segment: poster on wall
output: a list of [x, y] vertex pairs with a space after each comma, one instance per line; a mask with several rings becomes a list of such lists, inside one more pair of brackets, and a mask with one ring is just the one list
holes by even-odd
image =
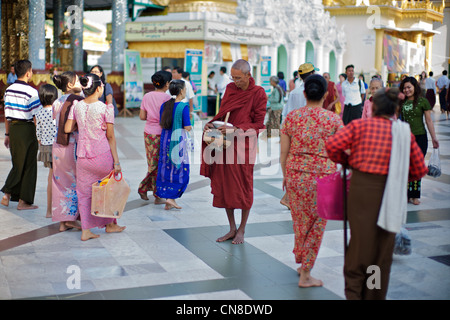
[[408, 46], [407, 41], [388, 35], [384, 35], [383, 42], [383, 50], [384, 60], [386, 65], [389, 72], [394, 73], [404, 73], [408, 72], [407, 67], [407, 56]]
[[[202, 72], [203, 54], [203, 50], [193, 49], [185, 49], [185, 61], [184, 70], [190, 73], [190, 78], [191, 82], [193, 88], [196, 93], [196, 97], [195, 100], [202, 94], [201, 90], [202, 82]], [[194, 110], [199, 110], [201, 107], [198, 102], [198, 101], [194, 101]]]
[[144, 92], [142, 71], [140, 55], [139, 51], [129, 50], [125, 50], [124, 58], [124, 77], [125, 87], [124, 91], [125, 97], [125, 108], [139, 108], [143, 99]]
[[272, 60], [271, 56], [261, 56], [261, 85], [264, 89], [268, 95], [271, 91], [272, 87], [270, 83], [271, 69], [271, 60]]

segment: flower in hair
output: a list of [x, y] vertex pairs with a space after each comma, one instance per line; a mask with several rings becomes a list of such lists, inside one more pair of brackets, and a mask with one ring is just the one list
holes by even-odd
[[172, 95], [171, 98], [176, 99], [177, 97], [177, 95]]
[[82, 84], [82, 88], [85, 89], [90, 89], [88, 88], [92, 87], [93, 83], [93, 78], [88, 76], [86, 77], [88, 80], [88, 84], [87, 82], [86, 86], [83, 86]]

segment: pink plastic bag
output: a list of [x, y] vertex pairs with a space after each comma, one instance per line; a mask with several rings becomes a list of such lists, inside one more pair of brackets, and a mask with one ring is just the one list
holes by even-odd
[[122, 173], [120, 173], [120, 179], [116, 178], [113, 170], [103, 179], [109, 179], [105, 185], [101, 185], [97, 182], [92, 185], [91, 215], [108, 218], [120, 218], [124, 210], [130, 192], [130, 188], [126, 181], [123, 178]]
[[[330, 175], [327, 175], [321, 178], [316, 178], [317, 184], [317, 212], [318, 216], [324, 219], [329, 220], [344, 220], [344, 185], [343, 178], [341, 175], [341, 171], [338, 171]], [[347, 194], [349, 189], [349, 176], [347, 176]]]

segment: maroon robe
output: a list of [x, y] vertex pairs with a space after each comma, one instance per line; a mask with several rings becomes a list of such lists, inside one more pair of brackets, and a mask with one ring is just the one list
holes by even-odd
[[226, 114], [230, 112], [228, 122], [239, 129], [232, 135], [234, 142], [231, 146], [222, 151], [214, 150], [203, 141], [202, 146], [202, 162], [200, 170], [200, 174], [211, 179], [211, 192], [213, 196], [213, 207], [250, 210], [253, 202], [253, 174], [254, 164], [256, 160], [257, 138], [259, 131], [265, 128], [264, 119], [266, 112], [267, 96], [263, 88], [255, 85], [254, 79], [250, 78], [247, 90], [240, 89], [233, 83], [228, 84], [218, 114], [210, 121], [224, 121]]
[[[328, 95], [326, 99], [324, 101], [323, 108], [327, 109], [329, 104], [330, 104], [336, 99], [335, 90], [335, 83], [329, 80], [327, 88]], [[335, 106], [334, 104], [332, 108], [330, 111], [335, 112]]]

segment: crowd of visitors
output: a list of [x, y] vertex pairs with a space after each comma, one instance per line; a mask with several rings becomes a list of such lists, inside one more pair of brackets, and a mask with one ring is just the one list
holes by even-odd
[[[300, 276], [298, 287], [322, 286], [324, 282], [311, 276], [327, 222], [317, 214], [317, 180], [341, 170], [339, 164], [352, 170], [348, 200], [348, 217], [351, 229], [351, 237], [344, 264], [345, 294], [348, 299], [385, 299], [387, 291], [395, 237], [406, 215], [406, 203], [420, 204], [421, 179], [427, 172], [424, 159], [428, 148], [427, 128], [435, 149], [440, 148], [431, 116], [437, 92], [442, 112], [449, 116], [449, 81], [446, 70], [436, 82], [431, 74], [421, 73], [419, 82], [415, 77], [404, 76], [398, 88], [388, 88], [377, 74], [366, 84], [363, 76], [355, 74], [355, 66], [348, 65], [335, 84], [328, 72], [318, 75], [319, 70], [311, 63], [303, 63], [287, 83], [282, 72], [269, 78], [272, 89], [269, 94], [254, 82], [249, 62], [241, 59], [234, 62], [228, 77], [226, 67], [220, 69], [221, 81], [216, 84], [213, 71], [208, 77], [208, 115], [213, 116], [203, 127], [203, 138], [216, 129], [223, 144], [202, 138], [200, 175], [210, 179], [214, 207], [225, 209], [229, 224], [229, 232], [217, 238], [217, 242], [231, 240], [233, 244], [244, 244], [245, 229], [253, 203], [253, 174], [259, 133], [266, 132], [265, 139], [280, 136], [280, 164], [283, 175], [282, 187], [286, 193], [280, 202], [290, 210], [295, 238], [293, 251]], [[91, 229], [104, 227], [106, 232], [122, 232], [126, 227], [118, 225], [116, 219], [91, 215], [92, 185], [112, 172], [117, 175], [122, 173], [114, 130], [115, 117], [118, 112], [110, 85], [106, 83], [103, 69], [97, 65], [81, 78], [72, 70], [53, 76], [54, 85], [46, 84], [37, 90], [27, 84], [33, 73], [29, 60], [19, 60], [12, 70], [11, 83], [5, 93], [5, 146], [10, 149], [12, 168], [2, 189], [2, 205], [9, 206], [10, 201], [18, 201], [18, 210], [35, 209], [34, 201], [38, 160], [49, 170], [47, 190], [47, 217], [60, 223], [60, 232], [75, 228], [81, 230], [82, 241], [100, 237]], [[139, 116], [144, 122], [144, 139], [148, 171], [136, 190], [142, 200], [149, 200], [148, 192], [152, 193], [155, 204], [165, 204], [165, 210], [183, 209], [176, 201], [183, 195], [189, 183], [190, 167], [190, 132], [193, 126], [192, 116], [195, 90], [181, 67], [155, 72], [151, 78], [154, 90], [144, 95]], [[366, 267], [376, 264], [381, 270], [381, 289], [368, 290], [366, 284]], [[241, 209], [241, 220], [238, 228], [235, 218], [237, 209]], [[59, 98], [56, 87], [63, 93]]]

